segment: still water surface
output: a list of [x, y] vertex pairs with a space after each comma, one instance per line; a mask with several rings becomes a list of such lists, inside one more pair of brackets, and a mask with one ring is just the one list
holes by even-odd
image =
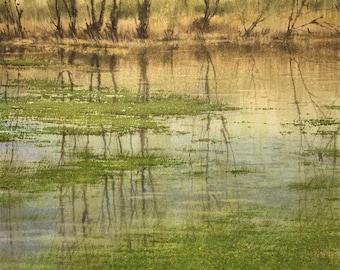
[[[106, 157], [112, 157], [125, 153], [141, 155], [145, 153], [178, 158], [185, 164], [165, 167], [143, 167], [137, 170], [105, 173], [92, 184], [76, 184], [58, 185], [51, 191], [32, 195], [11, 189], [2, 189], [0, 204], [0, 257], [21, 260], [31, 253], [46, 252], [54, 248], [70, 253], [73, 247], [84, 244], [90, 237], [104, 243], [118, 243], [129, 248], [158, 244], [158, 235], [166, 235], [168, 228], [206, 227], [214, 229], [214, 220], [218, 217], [230, 226], [237, 226], [236, 217], [254, 208], [254, 224], [260, 226], [268, 218], [268, 229], [274, 231], [290, 225], [293, 220], [320, 220], [321, 224], [339, 219], [339, 186], [314, 190], [303, 190], [292, 188], [294, 184], [325, 180], [330, 183], [339, 183], [339, 149], [340, 64], [337, 50], [320, 49], [317, 54], [303, 50], [291, 53], [277, 48], [229, 48], [223, 44], [203, 45], [192, 46], [144, 47], [130, 51], [124, 48], [118, 53], [105, 49], [56, 49], [42, 53], [28, 47], [1, 54], [2, 59], [39, 59], [50, 62], [49, 66], [22, 67], [1, 65], [1, 90], [9, 97], [40, 94], [25, 86], [25, 80], [56, 80], [70, 89], [82, 89], [90, 101], [96, 101], [96, 92], [105, 91], [117, 99], [122, 89], [140, 94], [147, 102], [154, 93], [167, 96], [173, 94], [187, 95], [210, 102], [225, 103], [240, 110], [205, 113], [197, 116], [167, 116], [159, 118], [168, 128], [167, 132], [156, 132], [144, 129], [130, 134], [107, 133], [101, 136], [69, 135], [29, 135], [13, 142], [0, 142], [0, 159], [3, 166], [19, 169], [44, 164], [63, 166], [74, 159], [73, 153], [87, 150]], [[18, 125], [25, 130], [43, 128], [41, 122], [16, 119]], [[73, 96], [65, 95], [63, 101], [68, 102]]]

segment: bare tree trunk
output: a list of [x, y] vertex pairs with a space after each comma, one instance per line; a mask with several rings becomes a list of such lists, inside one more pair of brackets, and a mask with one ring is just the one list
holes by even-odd
[[203, 32], [208, 30], [209, 28], [211, 18], [215, 16], [217, 12], [219, 5], [220, 0], [215, 0], [214, 7], [211, 3], [210, 0], [204, 0], [205, 10], [204, 12], [204, 16], [195, 20], [193, 24], [194, 24], [195, 29]]
[[62, 39], [63, 37], [64, 39], [64, 31], [62, 27], [61, 20], [61, 13], [59, 9], [59, 0], [55, 0], [55, 9], [56, 15], [57, 19], [56, 17], [57, 22], [52, 21], [52, 22], [56, 28], [57, 32], [56, 34]]
[[76, 38], [77, 34], [77, 30], [76, 28], [78, 12], [77, 5], [77, 1], [75, 0], [70, 0], [70, 4], [68, 4], [66, 0], [63, 0], [63, 2], [68, 14], [70, 22], [69, 23], [69, 27], [70, 35], [74, 38]]
[[86, 30], [89, 36], [94, 39], [97, 40], [101, 38], [100, 32], [103, 25], [104, 20], [104, 16], [106, 4], [106, 0], [102, 0], [100, 12], [98, 21], [97, 19], [96, 12], [94, 2], [94, 0], [91, 0], [90, 5], [91, 3], [91, 7], [87, 6], [88, 13], [90, 18], [90, 22], [89, 25], [86, 21], [87, 30]]
[[4, 2], [8, 19], [8, 23], [13, 23], [17, 26], [15, 28], [14, 26], [15, 34], [22, 38], [26, 37], [25, 36], [24, 31], [22, 24], [21, 17], [22, 19], [23, 10], [17, 0], [13, 0], [13, 2], [11, 1], [6, 1]]
[[110, 26], [109, 26], [112, 37], [112, 40], [118, 42], [118, 22], [120, 10], [121, 4], [121, 0], [119, 0], [117, 3], [117, 0], [113, 0], [113, 6], [110, 15]]
[[138, 24], [137, 30], [137, 34], [138, 38], [143, 39], [147, 39], [149, 36], [149, 21], [151, 4], [151, 0], [143, 0], [142, 4], [140, 1], [141, 0], [137, 0], [138, 14], [139, 26]]
[[287, 30], [284, 37], [284, 40], [287, 41], [292, 34], [294, 29], [295, 29], [295, 25], [299, 17], [301, 17], [303, 14], [303, 10], [308, 4], [308, 0], [302, 0], [301, 2], [298, 0], [292, 0], [291, 12], [289, 17], [288, 20]]
[[15, 0], [14, 3], [15, 1], [16, 16], [17, 14], [16, 24], [18, 28], [18, 33], [21, 38], [24, 38], [25, 37], [22, 25], [21, 18], [23, 13], [23, 9], [19, 6], [20, 4]]

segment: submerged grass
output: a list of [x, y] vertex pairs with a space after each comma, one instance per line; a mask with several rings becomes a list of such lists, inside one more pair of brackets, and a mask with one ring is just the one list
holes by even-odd
[[257, 173], [261, 171], [258, 170], [253, 168], [249, 168], [245, 166], [240, 166], [242, 167], [233, 168], [226, 171], [227, 172], [234, 174], [242, 174]]
[[119, 175], [127, 171], [135, 171], [138, 173], [143, 171], [147, 168], [154, 167], [165, 167], [183, 164], [183, 161], [177, 160], [172, 158], [159, 156], [149, 155], [144, 156], [140, 155], [130, 156], [132, 155], [121, 155], [108, 159], [92, 154], [86, 153], [79, 153], [80, 159], [61, 166], [51, 166], [39, 167], [35, 169], [21, 168], [20, 170], [13, 168], [8, 168], [4, 167], [0, 168], [0, 174], [1, 178], [0, 185], [0, 189], [7, 189], [20, 190], [33, 193], [38, 193], [55, 189], [59, 185], [65, 185], [89, 183], [101, 183], [106, 176]]
[[333, 110], [340, 110], [340, 106], [333, 105], [331, 106], [324, 106], [328, 109]]
[[333, 175], [317, 175], [308, 179], [304, 182], [295, 182], [290, 184], [289, 187], [293, 189], [302, 190], [311, 190], [324, 189], [331, 188], [329, 189], [339, 188], [340, 184], [335, 181], [335, 179]]
[[337, 119], [330, 118], [327, 118], [323, 119], [307, 119], [300, 121], [294, 123], [294, 125], [299, 126], [304, 126], [308, 125], [313, 126], [328, 126], [339, 125], [340, 123]]
[[[133, 234], [128, 234], [118, 239], [113, 239], [85, 237], [72, 247], [72, 251], [68, 249], [62, 250], [58, 246], [45, 254], [40, 254], [32, 256], [26, 265], [50, 269], [54, 269], [62, 267], [76, 269], [128, 269], [269, 269], [338, 269], [340, 265], [340, 257], [338, 253], [338, 243], [340, 236], [336, 230], [334, 222], [324, 223], [321, 230], [317, 222], [309, 222], [301, 220], [285, 222], [291, 226], [279, 225], [274, 217], [257, 217], [247, 214], [247, 208], [245, 208], [228, 222], [224, 220], [209, 220], [210, 226], [202, 226], [198, 224], [163, 228], [159, 227], [154, 231], [146, 232], [140, 231]], [[259, 220], [263, 218], [270, 219], [273, 226], [261, 226]], [[138, 242], [132, 239], [141, 239]], [[259, 213], [264, 209], [258, 209]]]
[[13, 141], [14, 139], [14, 135], [8, 133], [4, 133], [0, 132], [0, 143], [2, 142], [6, 142]]
[[76, 102], [65, 102], [48, 99], [38, 98], [23, 98], [8, 100], [7, 103], [0, 103], [0, 118], [5, 119], [20, 117], [26, 119], [62, 125], [69, 124], [77, 126], [73, 131], [77, 130], [82, 133], [91, 132], [95, 129], [100, 133], [103, 126], [108, 127], [112, 131], [129, 131], [142, 128], [148, 128], [152, 129], [165, 128], [155, 120], [155, 117], [170, 115], [174, 116], [181, 115], [194, 115], [201, 114], [208, 111], [217, 111], [234, 109], [222, 104], [209, 104], [201, 100], [188, 97], [174, 96], [165, 97], [157, 96], [153, 96], [146, 102], [141, 101], [137, 96], [125, 93], [120, 95], [119, 101], [113, 102], [111, 97], [104, 96], [100, 98], [100, 102], [89, 102], [84, 100]]
[[48, 61], [44, 61], [39, 59], [31, 59], [23, 58], [21, 59], [0, 59], [0, 65], [8, 67], [31, 67], [48, 66], [50, 63]]
[[[313, 156], [320, 155], [320, 157], [339, 157], [340, 155], [340, 150], [332, 148], [313, 148], [305, 150], [302, 154], [304, 156]], [[328, 133], [325, 135], [329, 135]], [[333, 134], [331, 135], [334, 135], [334, 131]]]

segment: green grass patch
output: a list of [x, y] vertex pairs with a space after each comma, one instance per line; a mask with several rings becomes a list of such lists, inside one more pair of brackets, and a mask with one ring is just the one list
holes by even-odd
[[6, 142], [13, 141], [15, 139], [14, 135], [10, 134], [11, 133], [6, 133], [0, 132], [0, 142]]
[[333, 105], [331, 106], [324, 106], [328, 109], [333, 110], [340, 110], [340, 106]]
[[[23, 80], [22, 82], [27, 85], [31, 88], [35, 89], [39, 89], [39, 93], [46, 96], [47, 97], [57, 94], [64, 89], [68, 89], [72, 86], [71, 85], [70, 83], [63, 83], [59, 82], [56, 80], [51, 80], [35, 79], [32, 79], [28, 80]], [[65, 92], [67, 95], [70, 91]], [[30, 92], [35, 93], [34, 91], [30, 91]], [[58, 92], [55, 91], [58, 90]], [[73, 87], [75, 86], [74, 84]]]
[[168, 167], [183, 164], [183, 161], [177, 160], [172, 158], [149, 155], [145, 156], [137, 155], [136, 156], [122, 155], [109, 159], [105, 159], [101, 156], [96, 155], [90, 152], [82, 152], [77, 155], [81, 159], [59, 167], [53, 166], [47, 166], [35, 169], [24, 168], [18, 169], [2, 167], [0, 171], [1, 180], [0, 183], [0, 188], [5, 189], [21, 190], [28, 192], [37, 193], [56, 189], [56, 185], [63, 185], [87, 183], [101, 183], [104, 177], [124, 173], [124, 171], [134, 171], [141, 172], [150, 167]]
[[[174, 227], [158, 227], [153, 231], [146, 232], [142, 230], [134, 233], [128, 233], [117, 240], [94, 237], [87, 237], [72, 247], [72, 256], [70, 256], [70, 250], [60, 251], [60, 246], [44, 254], [34, 255], [28, 261], [28, 265], [40, 266], [45, 269], [54, 269], [61, 266], [76, 269], [83, 269], [84, 265], [89, 269], [214, 269], [316, 269], [338, 269], [340, 265], [340, 258], [337, 254], [339, 237], [336, 229], [329, 224], [324, 226], [322, 230], [317, 225], [302, 221], [296, 221], [289, 226], [281, 226], [277, 224], [270, 227], [258, 226], [258, 220], [263, 217], [248, 217], [246, 208], [239, 213], [239, 218], [227, 224], [220, 220], [209, 220], [209, 226], [202, 226], [198, 224]], [[64, 237], [61, 241], [65, 241]]]
[[0, 59], [0, 65], [6, 66], [19, 67], [31, 67], [48, 66], [50, 63], [47, 61], [46, 61], [39, 59], [31, 59], [23, 58], [21, 59], [11, 59], [3, 60], [5, 59]]
[[299, 182], [291, 183], [289, 186], [290, 188], [300, 190], [314, 190], [319, 189], [336, 188], [340, 187], [340, 184], [336, 182], [333, 176], [329, 175], [317, 175], [313, 177], [312, 177], [304, 182]]
[[199, 99], [195, 99], [188, 97], [173, 96], [167, 97], [154, 96], [147, 102], [143, 102], [139, 100], [138, 96], [131, 96], [131, 94], [122, 94], [120, 100], [117, 102], [108, 97], [101, 99], [101, 102], [65, 102], [39, 98], [21, 98], [13, 100], [0, 104], [0, 117], [3, 119], [14, 117], [19, 117], [27, 119], [50, 123], [61, 124], [69, 124], [83, 127], [86, 126], [97, 127], [109, 126], [112, 131], [129, 131], [144, 128], [155, 129], [163, 127], [153, 118], [163, 116], [196, 115], [211, 111], [218, 111], [234, 109], [220, 104], [209, 104]]
[[301, 154], [304, 156], [313, 156], [320, 155], [324, 157], [339, 157], [340, 155], [340, 151], [339, 149], [329, 148], [311, 148], [306, 150]]
[[22, 195], [14, 194], [7, 192], [5, 193], [0, 193], [0, 202], [2, 207], [12, 207], [16, 205], [19, 205], [23, 203], [24, 199]]
[[237, 174], [243, 174], [256, 173], [260, 172], [257, 170], [252, 168], [244, 167], [240, 166], [242, 167], [234, 168], [227, 170], [228, 173]]
[[337, 120], [332, 118], [327, 118], [325, 119], [307, 119], [295, 122], [294, 125], [299, 126], [308, 126], [306, 125], [315, 126], [331, 126], [340, 124], [340, 121]]

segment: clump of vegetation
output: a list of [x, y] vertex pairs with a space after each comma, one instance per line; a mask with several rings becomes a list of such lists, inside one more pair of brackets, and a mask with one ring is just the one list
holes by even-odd
[[[243, 35], [245, 37], [250, 37], [253, 33], [255, 29], [260, 23], [264, 22], [266, 18], [269, 11], [270, 3], [270, 1], [266, 0], [261, 0], [256, 3], [253, 1], [239, 1], [237, 4], [238, 16], [242, 24], [244, 30]], [[262, 30], [263, 35], [267, 34], [269, 31], [268, 27], [267, 29]]]
[[209, 30], [210, 22], [212, 18], [216, 15], [219, 7], [220, 1], [218, 0], [213, 1], [213, 3], [208, 0], [204, 0], [204, 16], [194, 20], [193, 24], [196, 30], [197, 30], [201, 32], [205, 32]]
[[242, 166], [238, 168], [233, 168], [226, 171], [229, 172], [233, 174], [243, 174], [256, 173], [260, 172], [258, 170]]
[[8, 133], [4, 133], [0, 132], [0, 142], [8, 142], [13, 140], [14, 138], [14, 136]]
[[340, 110], [340, 106], [333, 105], [331, 106], [324, 106], [328, 109], [333, 110]]
[[335, 188], [340, 187], [339, 183], [335, 182], [334, 176], [328, 175], [317, 175], [313, 177], [304, 182], [294, 183], [290, 184], [289, 187], [293, 189], [302, 190], [311, 190], [318, 189]]
[[324, 119], [305, 119], [294, 123], [294, 125], [301, 126], [308, 126], [306, 125], [313, 126], [332, 126], [340, 124], [340, 122], [335, 119], [331, 118], [326, 118]]

